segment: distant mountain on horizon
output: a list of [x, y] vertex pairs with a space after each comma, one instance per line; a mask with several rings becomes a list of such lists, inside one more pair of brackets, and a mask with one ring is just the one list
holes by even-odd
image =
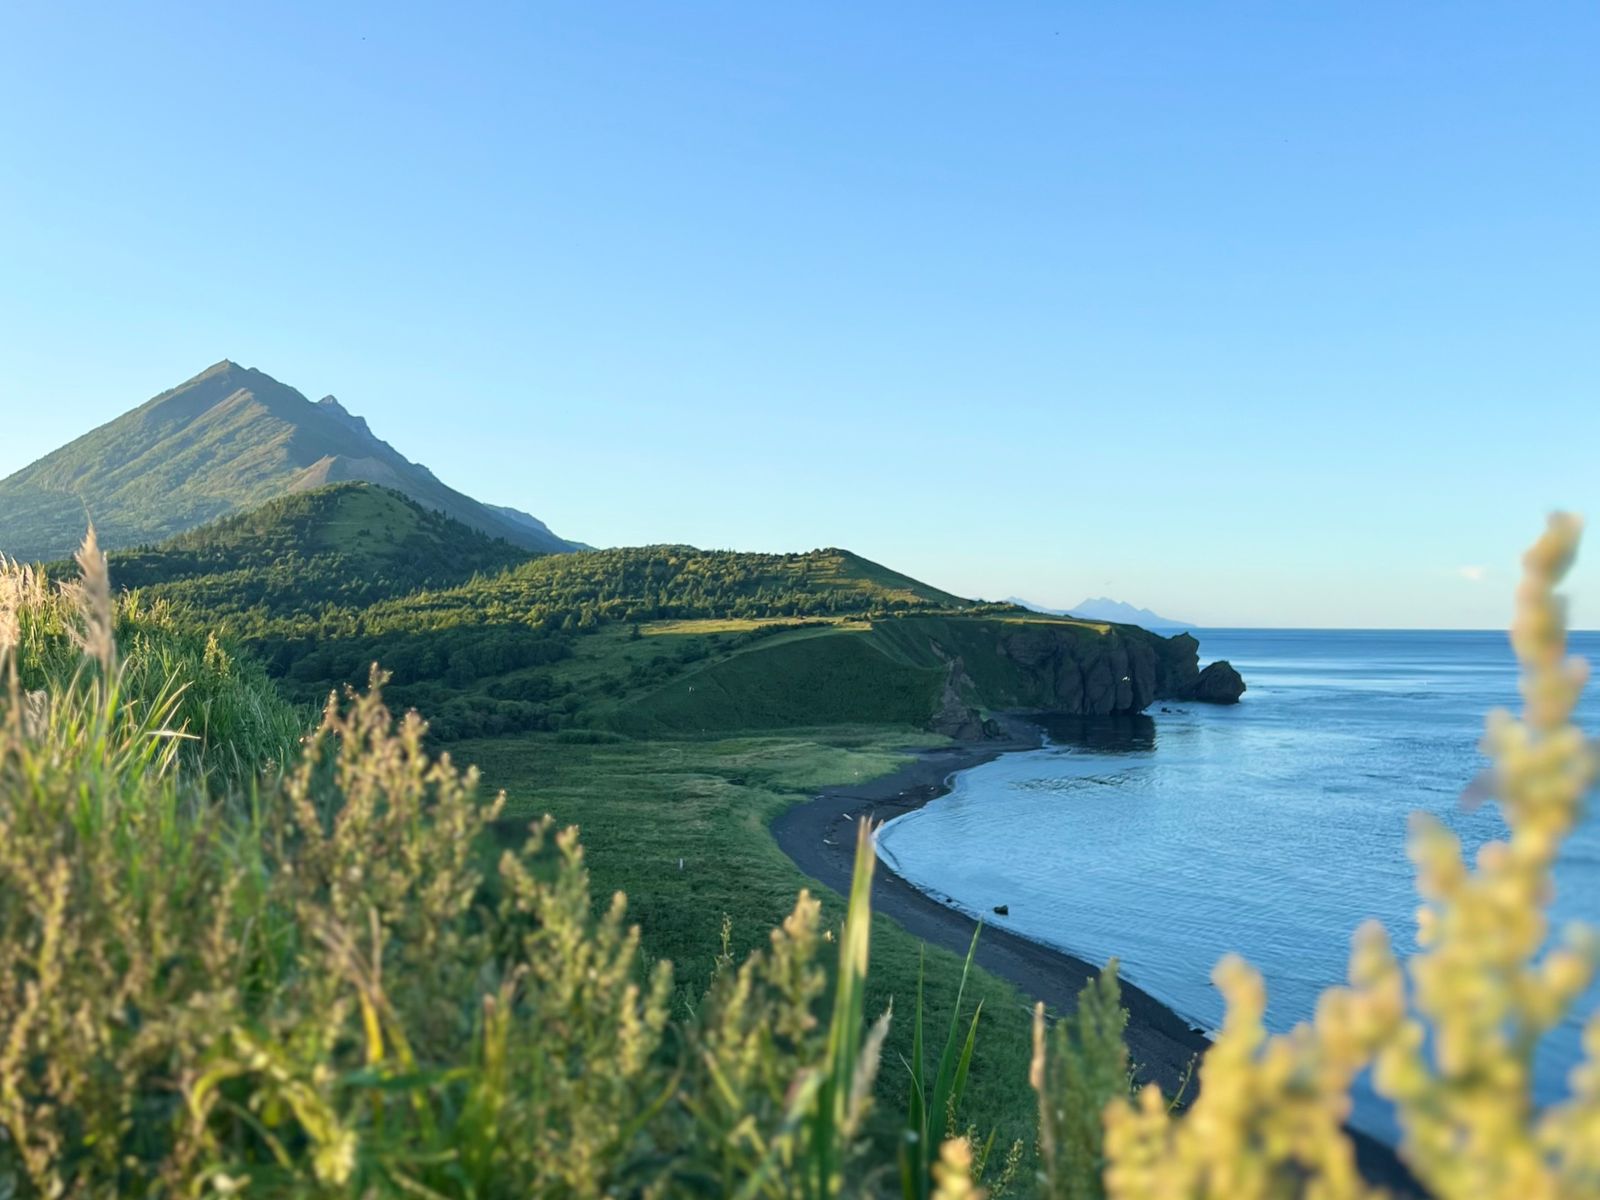
[[80, 437], [0, 481], [0, 552], [23, 561], [60, 559], [72, 553], [91, 519], [106, 548], [147, 545], [286, 495], [345, 481], [362, 481], [390, 488], [475, 530], [525, 550], [560, 553], [579, 548], [520, 510], [485, 504], [451, 488], [373, 434], [365, 419], [351, 413], [332, 395], [315, 402], [268, 375], [225, 359], [176, 387]]
[[1175, 620], [1158, 615], [1150, 610], [1106, 597], [1089, 598], [1070, 609], [1058, 609], [1041, 606], [1018, 597], [1009, 597], [1008, 602], [1033, 611], [1048, 615], [1076, 617], [1091, 620], [1134, 625], [1148, 629], [1190, 629], [1195, 627], [1192, 623]]

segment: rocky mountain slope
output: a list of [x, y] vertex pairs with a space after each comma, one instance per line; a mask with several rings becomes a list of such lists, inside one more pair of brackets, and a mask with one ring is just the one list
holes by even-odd
[[365, 481], [391, 488], [471, 528], [529, 551], [562, 552], [576, 547], [527, 514], [486, 505], [442, 483], [427, 468], [404, 457], [331, 396], [316, 403], [264, 373], [225, 360], [0, 481], [0, 552], [24, 560], [53, 559], [69, 554], [92, 519], [105, 546], [116, 548], [152, 543], [284, 495], [342, 481]]

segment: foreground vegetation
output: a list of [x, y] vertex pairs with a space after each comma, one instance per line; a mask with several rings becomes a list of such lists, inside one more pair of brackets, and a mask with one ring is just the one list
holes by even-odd
[[[580, 828], [595, 894], [626, 892], [646, 960], [674, 963], [674, 1015], [686, 1015], [697, 1007], [725, 950], [738, 959], [763, 947], [809, 882], [774, 842], [768, 825], [782, 810], [835, 783], [875, 777], [900, 765], [906, 752], [939, 739], [875, 727], [831, 728], [704, 738], [579, 744], [549, 736], [481, 740], [454, 745], [451, 752], [478, 765], [487, 784], [507, 790], [501, 829], [518, 838], [530, 818], [549, 813]], [[962, 977], [961, 959], [937, 948], [922, 949], [921, 942], [885, 917], [873, 917], [867, 1012], [897, 1011], [886, 1035], [879, 1104], [866, 1127], [881, 1154], [893, 1157], [912, 1047], [910, 1005], [923, 970], [929, 1025], [947, 1028]], [[976, 970], [967, 980], [965, 1016], [982, 1003], [977, 1052], [972, 1060], [963, 1119], [980, 1117], [984, 1138], [994, 1132], [1001, 1155], [1020, 1139], [1026, 1151], [1033, 1145], [1034, 1103], [1017, 1081], [1026, 1074], [1031, 1048], [1029, 1005], [1011, 985]], [[837, 928], [844, 916], [843, 902], [826, 892], [820, 898], [824, 927]]]
[[70, 693], [86, 659], [103, 659], [115, 643], [123, 652], [117, 692], [107, 703], [128, 703], [147, 710], [170, 708], [173, 728], [183, 731], [172, 747], [190, 774], [233, 785], [248, 783], [262, 768], [283, 764], [298, 753], [299, 740], [312, 722], [313, 710], [287, 703], [254, 657], [235, 653], [199, 624], [166, 602], [134, 596], [114, 604], [105, 565], [91, 534], [81, 560], [89, 565], [81, 577], [56, 588], [41, 570], [0, 562], [0, 610], [13, 638], [8, 669], [16, 673], [18, 687], [37, 698]]
[[[1237, 960], [1217, 968], [1229, 1016], [1201, 1069], [1199, 1098], [1183, 1113], [1151, 1087], [1130, 1098], [1114, 979], [1088, 989], [1071, 1021], [1036, 1016], [1029, 1069], [1037, 1110], [1029, 1166], [985, 1136], [998, 1079], [974, 1068], [973, 1038], [1005, 1037], [1006, 1024], [973, 1017], [976, 997], [1005, 1005], [1005, 992], [973, 976], [962, 999], [926, 1006], [903, 942], [874, 929], [867, 904], [873, 857], [863, 837], [852, 894], [841, 912], [802, 893], [765, 939], [737, 926], [725, 942], [673, 932], [669, 922], [716, 916], [668, 896], [644, 917], [661, 941], [715, 949], [678, 969], [648, 951], [620, 895], [597, 905], [578, 835], [538, 820], [527, 838], [503, 844], [510, 801], [479, 796], [476, 774], [427, 753], [419, 718], [393, 719], [374, 687], [331, 704], [301, 749], [275, 763], [271, 722], [230, 748], [263, 769], [252, 787], [208, 766], [222, 739], [192, 740], [186, 686], [223, 648], [144, 662], [160, 638], [118, 651], [116, 628], [137, 628], [141, 610], [114, 614], [102, 556], [85, 547], [82, 581], [62, 594], [17, 569], [0, 574], [0, 1188], [16, 1195], [841, 1196], [972, 1197], [988, 1190], [1055, 1198], [1366, 1196], [1342, 1128], [1352, 1076], [1375, 1063], [1377, 1088], [1398, 1105], [1405, 1158], [1439, 1197], [1561, 1198], [1600, 1195], [1600, 1013], [1567, 1101], [1540, 1112], [1530, 1097], [1533, 1048], [1591, 980], [1600, 946], [1582, 931], [1550, 950], [1544, 914], [1551, 863], [1596, 777], [1596, 751], [1569, 722], [1583, 674], [1564, 662], [1563, 609], [1551, 590], [1576, 551], [1576, 523], [1558, 519], [1530, 554], [1513, 641], [1526, 669], [1524, 718], [1494, 717], [1486, 740], [1511, 837], [1485, 847], [1472, 869], [1444, 829], [1419, 823], [1413, 844], [1423, 902], [1422, 949], [1405, 975], [1378, 928], [1358, 934], [1349, 987], [1327, 992], [1313, 1021], [1282, 1037], [1265, 1035], [1261, 980]], [[706, 854], [694, 892], [743, 917], [772, 919], [780, 875], [757, 848], [766, 815], [825, 771], [877, 769], [901, 746], [874, 739], [750, 739], [687, 750], [676, 781], [644, 783], [623, 742], [583, 747], [621, 795], [609, 816], [618, 859], [594, 868], [609, 881], [626, 877], [624, 833], [670, 879], [672, 836]], [[246, 669], [214, 666], [212, 689], [247, 694], [258, 682]], [[941, 980], [962, 984], [961, 967], [938, 959]], [[550, 799], [570, 784], [552, 764]]]
[[[803, 891], [771, 936], [745, 955], [720, 946], [691, 992], [676, 992], [670, 963], [646, 963], [620, 897], [596, 907], [576, 834], [542, 822], [485, 868], [486, 833], [504, 807], [477, 795], [476, 776], [425, 753], [420, 719], [394, 720], [374, 689], [329, 706], [298, 758], [245, 794], [184, 767], [179, 685], [156, 686], [117, 647], [104, 563], [90, 542], [82, 556], [84, 584], [48, 595], [26, 571], [7, 571], [0, 607], [5, 703], [0, 739], [0, 1122], [0, 1178], [12, 1194], [319, 1194], [544, 1195], [832, 1195], [884, 1185], [883, 1170], [862, 1152], [875, 1066], [889, 1022], [865, 1020], [871, 852], [863, 842], [858, 888], [837, 941]], [[42, 609], [62, 614], [82, 657], [77, 671], [32, 694], [22, 688], [24, 630], [39, 626]], [[965, 1089], [952, 1068], [941, 1073], [951, 1098]]]

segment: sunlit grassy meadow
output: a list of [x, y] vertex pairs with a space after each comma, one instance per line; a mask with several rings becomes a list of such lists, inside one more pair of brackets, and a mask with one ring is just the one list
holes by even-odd
[[[597, 894], [625, 891], [631, 916], [640, 923], [645, 957], [672, 960], [680, 1009], [693, 1008], [704, 991], [720, 947], [724, 920], [736, 958], [758, 948], [793, 906], [795, 893], [811, 884], [777, 846], [766, 827], [777, 814], [832, 784], [865, 780], [896, 768], [908, 750], [943, 740], [869, 727], [836, 727], [774, 735], [570, 746], [549, 737], [486, 740], [452, 745], [453, 754], [479, 765], [488, 788], [506, 788], [506, 815], [525, 818], [544, 813], [580, 828]], [[967, 985], [968, 1004], [982, 1000], [984, 1009], [969, 1089], [968, 1114], [981, 1114], [984, 1135], [996, 1130], [998, 1144], [1032, 1144], [1033, 1099], [1015, 1084], [1026, 1072], [1031, 1038], [1029, 1004], [1009, 983], [976, 971]], [[873, 965], [866, 994], [869, 1015], [893, 1005], [907, 1018], [916, 990], [921, 942], [881, 916], [873, 923]], [[933, 1024], [947, 1023], [961, 974], [960, 958], [936, 947], [926, 951], [928, 1007]], [[900, 1095], [911, 1048], [908, 1021], [891, 1024], [880, 1078], [886, 1095]], [[896, 1113], [880, 1109], [874, 1130], [892, 1152]], [[822, 894], [825, 921], [834, 925], [842, 916], [842, 900]]]

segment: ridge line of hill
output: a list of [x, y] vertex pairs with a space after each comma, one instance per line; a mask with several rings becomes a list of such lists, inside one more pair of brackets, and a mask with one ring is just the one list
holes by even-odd
[[317, 403], [261, 371], [225, 359], [0, 480], [0, 552], [27, 562], [69, 556], [81, 537], [86, 517], [95, 524], [103, 545], [113, 548], [150, 544], [282, 496], [336, 482], [364, 481], [390, 487], [485, 534], [526, 550], [549, 553], [570, 551], [578, 545], [554, 534], [543, 522], [517, 510], [485, 504], [444, 484], [424, 466], [409, 460], [331, 396]]

